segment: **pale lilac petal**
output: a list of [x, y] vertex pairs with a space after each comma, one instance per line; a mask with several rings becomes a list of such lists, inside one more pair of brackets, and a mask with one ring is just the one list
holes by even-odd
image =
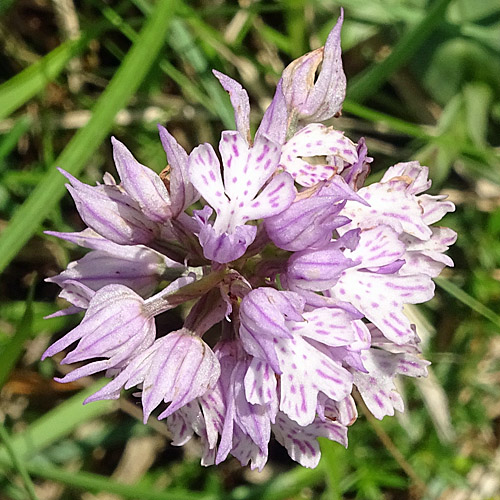
[[[282, 78], [283, 82], [283, 91], [289, 111], [296, 114], [301, 121], [316, 122], [327, 120], [339, 112], [345, 97], [346, 81], [342, 66], [340, 40], [340, 35], [343, 19], [343, 10], [335, 26], [329, 35], [324, 47], [305, 55], [294, 61], [284, 70]], [[315, 82], [315, 74], [321, 62], [322, 66]]]
[[292, 203], [295, 198], [296, 194], [292, 177], [287, 172], [282, 172], [273, 178], [271, 181], [253, 201], [241, 208], [241, 212], [243, 220], [251, 220], [264, 219], [279, 214], [288, 208]]
[[252, 470], [257, 469], [261, 472], [264, 467], [268, 459], [267, 448], [264, 453], [247, 434], [245, 434], [237, 424], [234, 428], [233, 446], [231, 450], [231, 454], [240, 461], [241, 466], [246, 466], [250, 461], [250, 467]]
[[418, 194], [429, 189], [432, 183], [428, 178], [429, 168], [424, 166], [421, 166], [418, 161], [413, 161], [409, 162], [402, 162], [388, 168], [384, 174], [380, 182], [388, 182], [392, 179], [399, 177], [403, 177], [410, 181], [408, 191], [412, 194]]
[[[70, 302], [74, 306], [78, 307], [80, 310], [88, 308], [90, 301], [95, 294], [95, 291], [78, 281], [68, 279], [61, 283], [60, 285], [63, 289], [58, 296]], [[50, 278], [45, 280], [47, 281], [51, 280]]]
[[103, 237], [90, 228], [86, 228], [85, 230], [78, 232], [67, 232], [45, 231], [45, 234], [65, 240], [80, 246], [94, 250], [99, 250], [110, 253], [116, 253], [121, 251], [129, 246], [120, 245]]
[[220, 168], [220, 163], [214, 150], [210, 144], [202, 144], [194, 149], [190, 154], [188, 159], [189, 171], [189, 178], [192, 184], [208, 203], [218, 212], [229, 203], [224, 191]]
[[453, 202], [449, 201], [444, 201], [449, 196], [445, 195], [440, 195], [434, 196], [423, 194], [418, 199], [423, 211], [423, 219], [426, 224], [432, 224], [442, 219], [446, 213], [453, 212], [455, 211], [455, 206]]
[[205, 258], [220, 263], [225, 263], [233, 261], [237, 259], [243, 255], [250, 244], [254, 241], [257, 231], [257, 226], [237, 226], [232, 233], [223, 232], [219, 235], [212, 225], [204, 218], [200, 217], [201, 211], [195, 211], [195, 218], [200, 225], [199, 236], [199, 241], [202, 247]]
[[281, 145], [285, 143], [287, 130], [289, 125], [288, 121], [289, 119], [286, 103], [282, 88], [282, 79], [280, 79], [276, 88], [275, 94], [271, 103], [265, 112], [255, 136], [255, 142], [259, 141], [263, 137], [277, 144]]
[[285, 324], [285, 320], [299, 321], [303, 321], [301, 313], [304, 306], [304, 300], [297, 294], [293, 292], [279, 291], [269, 287], [262, 287], [251, 291], [247, 296], [245, 296], [240, 306], [240, 320], [247, 328], [272, 335], [287, 338], [291, 337], [290, 331]]
[[246, 352], [251, 355], [267, 362], [277, 374], [281, 372], [276, 351], [277, 338], [291, 338], [291, 333], [286, 324], [286, 320], [302, 321], [301, 313], [304, 306], [304, 299], [294, 292], [278, 291], [271, 288], [257, 288], [244, 297], [240, 307], [240, 325], [239, 332], [242, 345]]
[[329, 415], [334, 418], [341, 424], [346, 426], [350, 426], [357, 420], [358, 414], [355, 402], [352, 396], [350, 395], [340, 401], [334, 402], [330, 401], [328, 406], [325, 411]]
[[112, 137], [113, 153], [116, 168], [121, 180], [121, 184], [125, 190], [140, 206], [143, 212], [153, 221], [160, 223], [167, 221], [172, 218], [172, 212], [170, 206], [170, 197], [168, 192], [159, 175], [149, 168], [139, 163], [122, 143]]
[[270, 420], [274, 423], [275, 418], [278, 407], [277, 382], [274, 372], [270, 366], [266, 363], [257, 358], [253, 358], [249, 366], [244, 379], [246, 400], [252, 404], [264, 405], [267, 409]]
[[188, 156], [185, 150], [165, 128], [158, 124], [158, 126], [161, 142], [166, 153], [170, 168], [170, 190], [171, 208], [173, 216], [176, 217], [188, 207], [198, 200], [200, 196], [192, 184], [189, 179], [188, 166]]
[[326, 245], [332, 238], [332, 231], [350, 222], [349, 218], [336, 215], [342, 210], [342, 204], [336, 204], [335, 198], [330, 196], [315, 196], [298, 200], [292, 203], [289, 208], [277, 215], [265, 219], [264, 225], [269, 236], [278, 247], [290, 251], [298, 251], [310, 248], [319, 248]]
[[326, 290], [334, 286], [344, 271], [355, 264], [352, 260], [344, 256], [343, 252], [339, 249], [337, 244], [332, 244], [319, 250], [306, 250], [294, 253], [289, 259], [287, 273], [287, 279], [291, 286], [307, 290], [319, 291]]
[[168, 272], [171, 279], [181, 274], [185, 268], [181, 264], [175, 263], [156, 252], [143, 246], [128, 246], [123, 248], [121, 255], [112, 255], [106, 252], [97, 250], [89, 252], [82, 259], [70, 263], [65, 271], [54, 277], [46, 279], [46, 281], [57, 283], [61, 288], [66, 280], [75, 280], [87, 286], [94, 291], [110, 284], [121, 284], [144, 296], [152, 293], [162, 279], [167, 279], [167, 262], [173, 263], [177, 272], [173, 274]]
[[227, 196], [232, 200], [238, 197], [242, 199], [247, 199], [252, 198], [255, 193], [254, 190], [250, 193], [246, 184], [248, 175], [246, 175], [250, 149], [248, 143], [240, 133], [235, 131], [223, 131], [221, 137], [219, 144], [219, 148], [224, 168], [224, 186]]
[[280, 367], [282, 371], [281, 380], [281, 389], [280, 410], [287, 414], [290, 418], [302, 426], [312, 423], [316, 414], [317, 398], [320, 391], [332, 399], [337, 401], [343, 399], [352, 391], [352, 375], [338, 363], [300, 337], [291, 339], [284, 339], [278, 338], [276, 344]]
[[454, 267], [453, 260], [448, 256], [444, 254], [452, 244], [456, 241], [457, 235], [454, 231], [448, 228], [437, 227], [432, 229], [432, 237], [427, 241], [423, 241], [405, 234], [402, 238], [406, 245], [405, 264], [398, 273], [404, 275], [423, 273], [429, 276], [434, 277], [438, 276], [445, 266]]
[[402, 258], [405, 251], [405, 244], [399, 240], [397, 233], [391, 227], [380, 224], [377, 228], [364, 231], [361, 232], [359, 242], [356, 248], [351, 252], [346, 252], [350, 259], [357, 263], [364, 269], [376, 270], [381, 267], [386, 266]]
[[213, 69], [213, 73], [219, 81], [226, 92], [228, 92], [235, 114], [236, 127], [238, 131], [248, 144], [250, 141], [250, 107], [248, 95], [245, 89], [236, 81], [226, 75]]
[[286, 250], [297, 251], [308, 249], [318, 249], [325, 246], [332, 238], [333, 230], [349, 223], [350, 219], [340, 214], [347, 200], [355, 200], [366, 204], [346, 183], [341, 177], [335, 176], [332, 180], [322, 186], [317, 192], [306, 198], [300, 200], [300, 194], [288, 209], [275, 216], [266, 218], [264, 223], [269, 236], [277, 246]]
[[346, 311], [340, 308], [325, 308], [318, 308], [312, 311], [303, 313], [303, 317], [305, 321], [295, 323], [290, 328], [293, 334], [315, 340], [329, 346], [344, 346], [353, 344], [357, 339], [356, 331], [354, 325], [352, 325], [352, 316]]
[[[250, 200], [254, 198], [267, 181], [276, 170], [278, 166], [281, 149], [279, 145], [264, 137], [262, 137], [255, 141], [253, 146], [249, 151], [248, 159], [243, 171], [243, 177], [240, 181], [242, 194], [241, 198]], [[248, 191], [247, 195], [244, 191]]]
[[188, 442], [192, 438], [194, 429], [192, 424], [195, 422], [203, 422], [203, 417], [198, 403], [196, 400], [186, 404], [167, 418], [167, 425], [169, 430], [172, 435], [172, 440], [171, 444], [174, 446], [182, 446]]
[[289, 418], [284, 414], [280, 413], [277, 417], [276, 422], [272, 427], [273, 432], [278, 442], [286, 448], [291, 458], [305, 467], [314, 468], [318, 465], [321, 455], [320, 448], [316, 437], [325, 437], [330, 440], [338, 442], [345, 447], [347, 447], [347, 428], [343, 425], [337, 422], [329, 420], [323, 421], [317, 418], [314, 422], [306, 426], [301, 426]]
[[[330, 178], [343, 170], [345, 164], [355, 164], [358, 160], [358, 154], [356, 145], [344, 136], [342, 132], [318, 123], [313, 123], [300, 130], [283, 146], [280, 160], [280, 164], [294, 179], [300, 185], [308, 187]], [[331, 160], [325, 163], [317, 161], [313, 162], [308, 158], [327, 157]]]
[[[171, 403], [167, 409], [159, 415], [159, 419], [167, 417], [179, 408], [196, 398], [203, 395], [206, 391], [213, 387], [219, 378], [220, 370], [219, 362], [208, 345], [197, 336], [187, 335], [181, 331], [172, 333], [159, 340], [162, 344], [151, 364], [151, 368], [144, 380], [144, 388], [142, 396], [145, 420], [161, 400]], [[158, 400], [162, 393], [162, 398]]]
[[159, 234], [159, 227], [143, 213], [138, 203], [117, 186], [101, 185], [92, 187], [84, 184], [79, 181], [70, 174], [61, 169], [59, 169], [71, 183], [67, 188], [74, 200], [79, 214], [86, 224], [100, 235], [116, 243], [124, 245], [139, 244], [148, 244]]
[[429, 239], [432, 233], [426, 222], [422, 219], [423, 211], [422, 206], [415, 196], [407, 192], [408, 183], [404, 180], [396, 179], [383, 183], [375, 183], [358, 191], [359, 195], [369, 203], [370, 207], [348, 201], [343, 213], [353, 221], [352, 227], [371, 228], [382, 224], [390, 226], [399, 233], [405, 232], [422, 240]]
[[65, 364], [88, 360], [92, 358], [108, 358], [101, 362], [91, 363], [88, 367], [72, 372], [65, 381], [73, 380], [78, 376], [84, 376], [99, 370], [113, 368], [125, 360], [138, 354], [147, 348], [153, 343], [156, 334], [154, 319], [146, 314], [143, 309], [143, 299], [131, 290], [121, 285], [109, 285], [97, 291], [90, 301], [86, 314], [81, 324], [47, 349], [43, 355], [42, 359], [55, 354], [70, 346], [74, 342], [79, 340], [78, 345], [60, 363]]
[[248, 435], [253, 442], [259, 447], [260, 451], [266, 455], [269, 441], [271, 436], [271, 423], [265, 406], [261, 405], [250, 404], [247, 400], [245, 394], [244, 379], [248, 366], [248, 362], [240, 361], [232, 372], [232, 383], [234, 386], [234, 393], [236, 414], [235, 417], [238, 425], [244, 433]]
[[356, 162], [345, 169], [343, 171], [341, 175], [351, 187], [357, 191], [364, 185], [366, 179], [370, 172], [370, 165], [374, 158], [369, 157], [365, 140], [362, 136], [357, 143], [357, 152], [358, 158]]
[[310, 121], [323, 121], [332, 117], [340, 111], [345, 98], [346, 86], [346, 78], [342, 67], [340, 37], [343, 20], [343, 9], [336, 24], [330, 33], [325, 44], [323, 52], [323, 57], [321, 70], [312, 90], [309, 94], [305, 103], [304, 103], [302, 115], [307, 114]]
[[404, 407], [402, 398], [397, 392], [393, 380], [397, 374], [404, 374], [409, 376], [418, 377], [426, 376], [428, 363], [413, 356], [405, 353], [393, 354], [378, 349], [369, 349], [363, 353], [363, 361], [368, 370], [368, 374], [354, 371], [354, 381], [366, 405], [376, 418], [381, 419], [386, 415], [394, 415], [394, 410], [403, 411]]
[[430, 277], [423, 275], [402, 276], [388, 275], [358, 271], [354, 269], [346, 271], [333, 289], [336, 296], [343, 300], [348, 300], [383, 332], [386, 337], [399, 345], [403, 344], [413, 337], [413, 332], [410, 322], [403, 312], [403, 303], [419, 303], [429, 301], [434, 296], [434, 286]]

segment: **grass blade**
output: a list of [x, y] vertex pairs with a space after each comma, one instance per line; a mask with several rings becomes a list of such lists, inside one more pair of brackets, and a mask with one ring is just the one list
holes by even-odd
[[[164, 43], [166, 32], [172, 18], [175, 0], [161, 0], [156, 3], [137, 40], [130, 50], [113, 78], [94, 107], [92, 116], [87, 125], [78, 131], [54, 164], [64, 166], [72, 175], [77, 175], [112, 127], [115, 116], [127, 103], [132, 94], [136, 91], [156, 59]], [[0, 272], [4, 270], [17, 253], [35, 232], [40, 224], [64, 194], [64, 179], [52, 165], [41, 182], [14, 216], [0, 238]]]
[[4, 385], [10, 373], [23, 351], [25, 342], [32, 334], [33, 312], [33, 299], [36, 279], [34, 279], [29, 290], [24, 314], [22, 318], [19, 322], [16, 331], [5, 348], [0, 353], [0, 389]]
[[438, 277], [434, 279], [437, 285], [439, 286], [453, 297], [461, 302], [499, 327], [500, 327], [500, 316], [480, 302], [471, 296], [449, 280], [445, 278]]
[[85, 35], [77, 40], [73, 40], [65, 42], [45, 56], [39, 61], [33, 64], [0, 86], [0, 120], [8, 116], [45, 88], [47, 84], [54, 80], [65, 67], [69, 61], [85, 48], [89, 40], [89, 35]]
[[86, 472], [74, 472], [48, 465], [28, 464], [27, 467], [31, 474], [65, 484], [73, 488], [82, 490], [86, 492], [106, 492], [115, 494], [125, 498], [148, 500], [216, 500], [213, 495], [189, 491], [153, 491], [150, 486], [131, 485], [119, 483], [108, 478], [97, 474]]
[[34, 487], [33, 483], [27, 471], [24, 462], [20, 458], [11, 444], [10, 437], [8, 433], [3, 424], [0, 424], [0, 440], [3, 441], [5, 448], [10, 456], [12, 463], [13, 467], [17, 470], [24, 484], [25, 489], [29, 499], [32, 500], [38, 500]]

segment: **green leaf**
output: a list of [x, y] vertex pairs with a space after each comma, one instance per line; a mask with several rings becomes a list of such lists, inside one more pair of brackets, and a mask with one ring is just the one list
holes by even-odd
[[40, 224], [65, 193], [64, 179], [54, 167], [62, 166], [73, 175], [77, 175], [108, 133], [119, 110], [123, 108], [142, 82], [155, 61], [165, 41], [166, 33], [173, 16], [175, 0], [161, 0], [156, 3], [139, 36], [105, 90], [92, 110], [92, 116], [86, 126], [78, 131], [36, 188], [14, 216], [0, 238], [0, 272], [6, 267], [22, 247], [36, 231]]
[[376, 93], [389, 78], [396, 71], [410, 59], [442, 20], [448, 6], [451, 0], [436, 0], [430, 7], [426, 16], [412, 28], [406, 31], [387, 57], [381, 63], [376, 63], [361, 74], [351, 80], [347, 88], [347, 95], [350, 99], [358, 102], [362, 102], [372, 95]]
[[468, 134], [474, 144], [480, 147], [486, 146], [487, 142], [487, 137], [489, 112], [493, 96], [491, 88], [485, 84], [480, 82], [475, 82], [466, 85], [463, 92], [466, 115], [466, 122]]

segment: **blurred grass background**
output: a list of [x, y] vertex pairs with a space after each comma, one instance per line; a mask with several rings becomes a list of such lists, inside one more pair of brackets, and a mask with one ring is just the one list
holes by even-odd
[[[457, 500], [500, 498], [500, 10], [499, 0], [293, 0], [285, 2], [200, 0], [0, 0], [0, 349], [0, 498], [17, 500], [116, 499], [164, 500], [213, 499], [424, 499]], [[276, 444], [271, 445], [269, 463], [261, 474], [242, 468], [233, 458], [218, 467], [201, 468], [196, 441], [183, 448], [170, 447], [164, 423], [152, 420], [143, 427], [139, 409], [131, 399], [80, 406], [94, 379], [60, 386], [51, 379], [61, 369], [54, 360], [38, 361], [51, 338], [69, 330], [79, 318], [41, 319], [64, 305], [56, 301], [57, 287], [42, 281], [82, 255], [81, 250], [43, 235], [42, 230], [72, 231], [84, 228], [55, 168], [59, 165], [89, 183], [100, 179], [104, 171], [114, 172], [109, 137], [112, 133], [127, 144], [140, 161], [159, 171], [165, 166], [164, 154], [157, 136], [156, 123], [164, 123], [188, 150], [202, 142], [217, 143], [220, 131], [234, 126], [229, 99], [210, 72], [213, 67], [239, 80], [251, 95], [253, 127], [258, 123], [284, 65], [305, 52], [322, 45], [342, 6], [346, 9], [342, 41], [349, 90], [342, 117], [331, 122], [355, 141], [365, 135], [373, 162], [372, 180], [379, 179], [385, 168], [397, 162], [417, 159], [430, 167], [434, 193], [448, 193], [458, 208], [442, 222], [459, 232], [458, 243], [449, 251], [457, 266], [439, 277], [436, 297], [428, 305], [408, 310], [423, 339], [426, 358], [433, 362], [430, 378], [422, 381], [401, 381], [407, 413], [378, 422], [362, 413], [350, 432], [350, 449], [322, 441], [323, 459], [316, 471], [298, 468]]]

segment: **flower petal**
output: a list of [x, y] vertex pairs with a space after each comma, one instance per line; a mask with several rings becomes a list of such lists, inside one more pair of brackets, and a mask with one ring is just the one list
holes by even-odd
[[159, 175], [149, 168], [139, 163], [125, 146], [112, 136], [113, 153], [115, 164], [124, 189], [140, 206], [143, 212], [152, 220], [160, 223], [170, 220], [172, 216], [169, 194]]
[[235, 114], [236, 129], [246, 141], [248, 144], [250, 141], [250, 107], [248, 95], [246, 91], [239, 83], [228, 76], [213, 69], [213, 73], [219, 81], [226, 92], [228, 92]]

